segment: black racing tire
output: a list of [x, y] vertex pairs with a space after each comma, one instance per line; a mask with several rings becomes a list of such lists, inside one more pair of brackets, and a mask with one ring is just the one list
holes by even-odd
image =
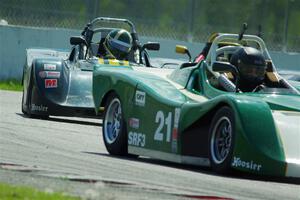
[[40, 116], [31, 113], [31, 101], [33, 86], [33, 80], [32, 73], [33, 73], [32, 71], [30, 78], [29, 84], [27, 90], [27, 102], [26, 100], [27, 104], [27, 109], [26, 116], [30, 118], [37, 118]]
[[128, 148], [127, 135], [126, 124], [124, 118], [121, 101], [119, 97], [116, 93], [111, 93], [109, 97], [108, 98], [107, 103], [105, 106], [102, 131], [103, 139], [104, 142], [107, 150], [111, 155], [126, 156], [128, 155]]
[[[27, 88], [27, 92], [26, 94], [28, 95], [24, 96], [24, 94], [25, 86], [23, 82], [23, 87], [22, 104], [22, 111], [25, 116], [30, 118], [34, 117], [31, 113], [31, 106], [30, 108], [31, 103], [32, 87], [33, 83], [32, 85], [32, 72], [29, 78], [29, 83]], [[25, 106], [24, 104], [24, 101], [26, 97], [26, 100]], [[27, 108], [25, 109], [24, 110], [24, 106]]]
[[31, 111], [31, 104], [32, 90], [32, 86], [33, 88], [32, 83], [30, 80], [30, 83], [28, 87], [27, 94], [27, 111], [26, 116], [30, 118], [38, 118], [41, 116], [34, 114], [32, 114]]
[[[22, 99], [21, 109], [23, 114], [26, 116], [30, 115], [28, 113], [29, 108], [28, 103], [28, 87], [27, 90], [27, 94], [25, 97], [24, 94], [25, 87], [24, 80], [24, 69], [23, 69], [22, 84], [23, 86]], [[24, 104], [25, 98], [26, 100], [26, 104]], [[26, 108], [27, 109], [24, 109], [24, 105]]]
[[27, 112], [24, 108], [24, 74], [26, 66], [27, 59], [26, 57], [26, 61], [23, 68], [22, 78], [21, 82], [23, 87], [22, 93], [22, 97], [21, 110], [24, 115], [27, 115]]
[[235, 119], [233, 110], [229, 106], [224, 106], [218, 110], [213, 118], [209, 131], [209, 158], [212, 169], [218, 173], [227, 173], [231, 171], [231, 164], [233, 155], [233, 151], [235, 142]]
[[23, 87], [22, 100], [21, 109], [23, 114], [26, 116], [29, 114], [27, 112], [24, 108], [24, 89]]
[[[49, 115], [42, 115], [32, 114], [31, 111], [31, 101], [33, 86], [33, 78], [31, 73], [30, 81], [27, 89], [27, 94], [26, 99], [27, 97], [26, 106], [27, 110], [26, 112], [23, 108], [24, 92], [24, 88], [23, 89], [22, 106], [22, 111], [25, 116], [29, 118], [42, 119], [49, 119]], [[24, 83], [23, 86], [24, 87]]]

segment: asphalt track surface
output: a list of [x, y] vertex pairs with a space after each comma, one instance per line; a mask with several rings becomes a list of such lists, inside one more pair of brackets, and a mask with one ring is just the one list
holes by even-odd
[[296, 180], [255, 177], [243, 174], [234, 174], [226, 176], [221, 176], [212, 172], [209, 168], [203, 168], [181, 165], [145, 158], [129, 158], [115, 157], [108, 155], [102, 140], [101, 130], [102, 123], [101, 119], [95, 119], [52, 117], [47, 120], [25, 118], [21, 112], [21, 92], [0, 91], [0, 182], [5, 182], [17, 185], [29, 185], [49, 192], [54, 191], [62, 191], [74, 195], [78, 195], [87, 199], [210, 199], [220, 197], [228, 199], [300, 199], [300, 181]]

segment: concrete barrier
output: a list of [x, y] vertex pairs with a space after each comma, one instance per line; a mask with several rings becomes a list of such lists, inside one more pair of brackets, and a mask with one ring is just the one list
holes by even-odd
[[24, 27], [16, 26], [0, 26], [0, 79], [14, 78], [18, 79], [22, 77], [23, 70], [23, 66], [25, 62], [25, 48], [36, 47], [60, 48], [64, 49], [69, 47], [69, 36], [74, 35], [80, 34], [78, 30], [55, 29], [41, 28]]
[[[65, 49], [69, 50], [71, 48], [69, 41], [70, 36], [79, 35], [81, 30], [60, 29], [50, 28], [39, 28], [5, 25], [0, 25], [0, 80], [12, 78], [20, 79], [22, 77], [23, 67], [25, 60], [25, 48], [36, 47], [52, 48]], [[141, 42], [144, 43], [148, 41], [156, 41], [161, 43], [161, 50], [158, 52], [151, 52], [150, 55], [156, 57], [176, 58], [187, 59], [186, 55], [180, 55], [175, 53], [175, 45], [178, 44], [188, 46], [193, 56], [197, 55], [201, 50], [205, 44], [199, 43], [191, 43], [173, 40], [160, 39], [148, 37], [140, 37]], [[270, 52], [276, 66], [284, 69], [293, 70], [300, 69], [300, 54], [291, 54], [279, 52]]]

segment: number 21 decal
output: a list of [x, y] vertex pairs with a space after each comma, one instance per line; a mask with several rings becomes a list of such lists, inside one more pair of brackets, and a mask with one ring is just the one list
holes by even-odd
[[[172, 112], [168, 112], [166, 116], [165, 115], [163, 111], [159, 110], [156, 114], [155, 121], [155, 123], [158, 123], [158, 126], [155, 132], [154, 136], [154, 140], [161, 141], [165, 140], [164, 139], [164, 135], [166, 135], [166, 142], [170, 142], [171, 141], [172, 121]], [[174, 125], [176, 126], [177, 129], [178, 125], [179, 117], [180, 113], [180, 109], [176, 107], [175, 112], [175, 121]], [[164, 133], [162, 131], [165, 126], [167, 127], [167, 131], [168, 132]]]

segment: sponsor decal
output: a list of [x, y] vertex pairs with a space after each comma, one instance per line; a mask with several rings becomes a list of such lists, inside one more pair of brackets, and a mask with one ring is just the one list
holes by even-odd
[[232, 167], [240, 167], [255, 171], [260, 171], [262, 167], [262, 165], [260, 164], [258, 164], [251, 160], [252, 161], [246, 161], [240, 160], [242, 159], [238, 157], [234, 157], [233, 160], [232, 165], [231, 163]]
[[31, 111], [48, 112], [46, 111], [48, 111], [48, 107], [43, 105], [39, 105], [31, 104]]
[[177, 147], [178, 131], [178, 127], [180, 115], [180, 108], [175, 108], [174, 117], [174, 125], [172, 133], [172, 151], [173, 153], [177, 153]]
[[45, 71], [41, 71], [40, 70], [39, 75], [41, 78], [46, 78], [47, 75]]
[[142, 147], [144, 147], [146, 143], [146, 135], [141, 133], [131, 132], [129, 132], [128, 137], [128, 144], [131, 145]]
[[175, 108], [174, 119], [174, 127], [178, 128], [178, 126], [180, 115], [180, 108]]
[[44, 64], [44, 70], [56, 70], [56, 65], [54, 64]]
[[47, 71], [46, 73], [46, 77], [49, 78], [59, 78], [60, 76], [60, 72], [56, 71]]
[[146, 97], [146, 93], [142, 91], [137, 90], [135, 96], [135, 101], [136, 105], [143, 106], [145, 105]]
[[112, 59], [107, 59], [99, 58], [98, 61], [99, 64], [105, 64], [115, 66], [129, 67], [129, 61], [122, 60]]
[[[178, 149], [177, 145], [178, 147], [178, 144], [177, 139], [173, 139], [171, 145], [172, 151], [173, 153], [177, 153]], [[173, 131], [173, 135], [175, 131], [177, 135], [177, 129], [176, 132], [174, 129]]]
[[177, 140], [178, 136], [178, 128], [173, 128], [172, 135], [172, 141]]
[[57, 79], [45, 79], [45, 88], [57, 88]]
[[60, 72], [56, 71], [40, 71], [39, 74], [40, 77], [43, 78], [59, 78], [60, 76]]
[[136, 129], [140, 128], [139, 127], [139, 119], [135, 118], [129, 118], [129, 127]]

